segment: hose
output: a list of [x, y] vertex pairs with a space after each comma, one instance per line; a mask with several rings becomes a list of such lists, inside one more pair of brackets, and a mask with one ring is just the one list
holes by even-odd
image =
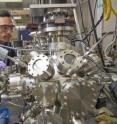
[[111, 11], [117, 18], [117, 13], [113, 7], [112, 8], [112, 4], [111, 0], [103, 0], [104, 10], [104, 20], [106, 20], [106, 21], [110, 18], [111, 14]]

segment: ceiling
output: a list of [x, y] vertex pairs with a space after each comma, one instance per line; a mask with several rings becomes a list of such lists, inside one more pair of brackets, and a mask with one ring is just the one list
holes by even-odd
[[[6, 9], [4, 8], [9, 9], [18, 9], [29, 8], [29, 5], [34, 1], [32, 0], [22, 0], [15, 2], [3, 2], [3, 0], [2, 1], [2, 3], [0, 0], [0, 8], [2, 9]], [[10, 1], [11, 0], [9, 0], [9, 1]]]
[[[4, 8], [9, 9], [18, 9], [29, 8], [30, 4], [34, 4], [43, 3], [45, 1], [46, 2], [51, 1], [51, 0], [4, 0], [0, 0], [0, 6], [1, 10], [2, 8], [6, 9]], [[52, 0], [52, 1], [57, 2], [56, 1], [56, 0]], [[58, 0], [59, 2], [64, 0]], [[68, 1], [70, 0], [66, 0]], [[7, 3], [6, 1], [7, 1], [8, 1]], [[9, 1], [11, 1], [10, 3]], [[14, 1], [16, 2], [13, 2]]]

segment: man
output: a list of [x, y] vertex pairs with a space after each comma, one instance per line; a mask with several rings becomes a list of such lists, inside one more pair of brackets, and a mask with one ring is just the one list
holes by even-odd
[[[14, 27], [13, 19], [10, 13], [6, 10], [0, 10], [0, 45], [9, 46], [11, 46], [10, 38], [11, 39]], [[16, 57], [16, 54], [14, 50], [10, 49], [7, 48], [8, 50], [8, 56], [14, 57], [15, 55]], [[13, 63], [8, 59], [6, 59], [5, 58], [4, 63], [9, 66], [10, 65]], [[5, 48], [6, 50], [6, 47], [4, 47]]]
[[[10, 13], [6, 10], [0, 10], [0, 44], [2, 47], [3, 48], [7, 49], [8, 51], [8, 56], [12, 57], [16, 56], [16, 54], [14, 50], [13, 49], [9, 49], [9, 47], [12, 47], [12, 45], [10, 41], [10, 39], [11, 39], [14, 28], [13, 18]], [[15, 110], [12, 110], [12, 107], [9, 105], [7, 100], [5, 101], [6, 100], [1, 100], [0, 102], [1, 102], [0, 106], [0, 110], [6, 108], [10, 110], [10, 115], [11, 113], [9, 123], [11, 124], [15, 124], [15, 123], [19, 124], [16, 122], [20, 121], [18, 119], [17, 109], [15, 107]], [[10, 66], [12, 63], [13, 65], [12, 60], [11, 62], [8, 58], [4, 58], [6, 59], [4, 60], [0, 58], [0, 69], [3, 68], [5, 68], [5, 63], [6, 65], [6, 66]], [[7, 121], [6, 120], [2, 120], [2, 123], [0, 118], [0, 124], [3, 123], [7, 123]], [[0, 114], [1, 118], [2, 116], [2, 114]], [[2, 54], [1, 52], [0, 54]], [[19, 109], [18, 111], [20, 111]], [[5, 119], [7, 119], [6, 117]], [[5, 114], [6, 116], [6, 113]]]

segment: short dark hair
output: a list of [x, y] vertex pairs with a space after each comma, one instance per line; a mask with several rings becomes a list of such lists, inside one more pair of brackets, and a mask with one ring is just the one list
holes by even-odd
[[12, 17], [10, 12], [7, 10], [0, 9], [0, 17]]

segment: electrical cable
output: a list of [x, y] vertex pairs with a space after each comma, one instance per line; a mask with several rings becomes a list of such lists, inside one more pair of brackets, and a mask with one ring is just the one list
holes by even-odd
[[18, 104], [14, 103], [10, 101], [8, 102], [11, 106], [12, 105], [16, 107], [22, 108], [22, 106]]
[[[96, 28], [100, 23], [102, 21], [103, 17], [103, 15], [102, 15], [95, 25], [94, 27]], [[92, 28], [90, 32], [88, 32], [86, 36], [83, 40], [83, 41], [88, 37], [89, 37], [94, 30], [94, 28]]]
[[[114, 81], [109, 73], [106, 72], [105, 69], [100, 67], [91, 57], [87, 56], [85, 58], [89, 60], [95, 64], [98, 69], [106, 74], [106, 76], [108, 76], [111, 82], [115, 82]], [[114, 102], [116, 100], [114, 100], [112, 95], [110, 91], [109, 91], [105, 85], [106, 84], [103, 84], [103, 88], [100, 90], [100, 94], [102, 90], [110, 100]], [[101, 77], [103, 78], [102, 75]], [[100, 75], [100, 74], [99, 73], [99, 75]], [[117, 105], [117, 102], [116, 103]]]
[[19, 65], [23, 67], [27, 67], [27, 64], [21, 61], [9, 56], [5, 57], [7, 58], [14, 62], [14, 63]]
[[[113, 81], [114, 83], [114, 81], [109, 73], [106, 72], [105, 69], [100, 67], [91, 57], [87, 56], [84, 57], [89, 60], [95, 64], [96, 66], [100, 71], [105, 73], [108, 78], [109, 76], [109, 78], [112, 84]], [[100, 91], [100, 95], [102, 90], [103, 91], [110, 100], [114, 102], [115, 101], [117, 105], [117, 101], [116, 101], [114, 97], [113, 99], [113, 95], [112, 95], [110, 90], [108, 90], [108, 88], [104, 85], [106, 84], [104, 84], [102, 89]], [[101, 77], [103, 78], [102, 75]], [[99, 75], [100, 75], [100, 74], [99, 73]]]
[[[97, 1], [99, 0], [96, 0], [94, 6], [94, 18], [95, 20], [96, 11]], [[88, 39], [89, 39], [89, 42], [91, 38], [91, 34]]]
[[94, 17], [95, 19], [96, 12], [96, 8], [98, 0], [96, 0], [94, 6]]
[[[115, 41], [113, 47], [110, 52], [112, 53], [113, 52], [113, 60], [117, 59], [116, 58], [116, 54], [117, 46], [117, 29], [116, 31], [117, 27], [117, 17], [116, 19], [115, 28], [114, 32], [114, 36], [112, 37], [115, 37]], [[112, 51], [112, 50], [113, 50], [114, 51]]]
[[81, 57], [85, 57], [86, 56], [93, 51], [94, 51], [94, 50], [100, 42], [102, 42], [104, 38], [109, 34], [107, 33], [104, 35], [103, 36], [100, 40], [99, 38], [99, 41], [90, 48], [89, 51], [88, 51]]
[[[91, 31], [89, 31], [85, 37], [81, 40], [78, 39], [69, 39], [75, 42], [77, 41], [82, 42], [84, 42], [91, 34], [94, 30], [92, 27]], [[95, 28], [99, 25], [103, 18], [103, 14], [98, 21], [95, 26]], [[65, 38], [68, 38], [69, 40], [68, 36]], [[71, 35], [70, 37], [72, 37]]]
[[[91, 31], [89, 31], [85, 37], [81, 40], [76, 39], [72, 39], [74, 42], [79, 41], [80, 42], [84, 42], [91, 34], [94, 30], [92, 27]], [[95, 25], [95, 28], [99, 25], [103, 18], [103, 15], [102, 15]]]
[[[88, 4], [91, 18], [92, 24], [94, 31], [94, 33], [95, 37], [97, 43], [99, 39], [98, 38], [96, 30], [93, 16], [92, 11], [90, 0], [88, 0]], [[105, 66], [105, 65], [103, 57], [101, 48], [99, 44], [98, 45], [98, 49], [102, 62], [103, 66]]]
[[107, 56], [107, 51], [110, 45], [111, 47], [114, 42], [115, 42], [116, 38], [117, 37], [113, 37], [112, 41], [110, 43], [109, 41], [109, 45], [108, 43], [104, 50], [105, 56], [105, 58], [109, 59], [108, 54]]
[[[83, 12], [80, 1], [78, 0], [76, 1], [79, 6], [80, 13], [82, 25], [84, 32], [84, 33], [86, 37], [86, 32], [84, 24], [83, 13]], [[90, 39], [86, 38], [88, 44], [88, 48], [90, 45], [89, 44], [89, 40]]]
[[[114, 61], [114, 58], [112, 58], [112, 54], [114, 53], [114, 51], [112, 51], [114, 47], [114, 43], [116, 43], [117, 39], [117, 34], [116, 30], [117, 26], [117, 19], [116, 17], [116, 21], [115, 28], [113, 33], [113, 37], [112, 41], [109, 42], [106, 46], [104, 50], [105, 56], [108, 60], [109, 58], [113, 59]], [[109, 57], [107, 54], [110, 53], [111, 55], [111, 57]], [[107, 52], [108, 49], [108, 53]], [[110, 49], [110, 47], [111, 47], [111, 48]], [[112, 53], [112, 52], [113, 52], [113, 53]]]
[[91, 57], [87, 56], [83, 57], [89, 60], [95, 64], [98, 69], [102, 72], [103, 72], [108, 76], [111, 81], [113, 81], [113, 80], [110, 74], [105, 71], [104, 68], [100, 67]]

